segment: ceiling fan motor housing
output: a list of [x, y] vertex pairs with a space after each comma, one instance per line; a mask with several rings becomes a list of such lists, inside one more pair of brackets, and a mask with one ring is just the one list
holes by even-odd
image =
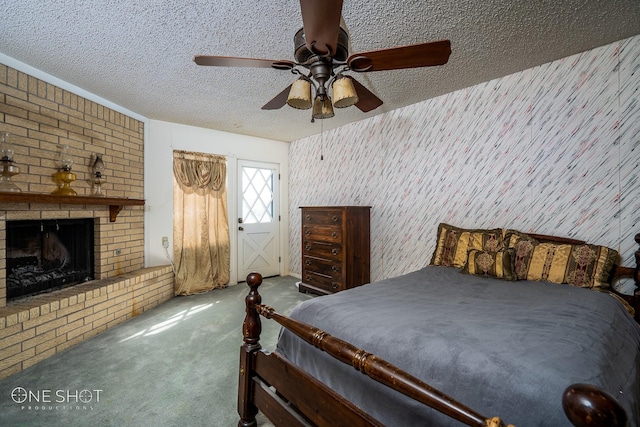
[[[295, 47], [294, 56], [297, 62], [301, 64], [305, 63], [317, 55], [309, 50], [306, 46], [306, 41], [303, 27], [294, 35], [294, 45]], [[344, 29], [340, 28], [338, 33], [337, 50], [332, 56], [334, 61], [342, 63], [346, 61], [348, 57], [348, 35]]]

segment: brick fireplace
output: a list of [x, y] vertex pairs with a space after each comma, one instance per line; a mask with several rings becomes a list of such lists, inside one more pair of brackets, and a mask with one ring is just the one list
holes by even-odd
[[[50, 195], [57, 187], [52, 175], [57, 171], [55, 160], [61, 144], [68, 145], [74, 161], [73, 171], [78, 178], [71, 185], [79, 197], [71, 200], [49, 196], [16, 201], [0, 194], [0, 379], [17, 372], [165, 301], [173, 297], [173, 274], [170, 266], [144, 268], [144, 212], [142, 202], [144, 195], [144, 123], [121, 113], [4, 65], [0, 64], [0, 130], [10, 132], [15, 151], [14, 159], [21, 172], [11, 179], [22, 191], [23, 195]], [[7, 221], [50, 220], [89, 219], [93, 222], [93, 280], [48, 293], [7, 301]], [[105, 189], [110, 202], [100, 203], [91, 199], [90, 172], [95, 154], [101, 154], [107, 167]], [[133, 199], [142, 203], [129, 203]]]

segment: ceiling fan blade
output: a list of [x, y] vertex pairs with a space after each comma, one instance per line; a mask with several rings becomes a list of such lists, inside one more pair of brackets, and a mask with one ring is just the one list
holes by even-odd
[[368, 89], [352, 77], [350, 76], [344, 76], [351, 79], [354, 85], [359, 101], [354, 105], [358, 108], [363, 112], [368, 112], [378, 107], [383, 104], [383, 101], [381, 100]]
[[285, 105], [291, 88], [293, 84], [291, 84], [261, 108], [261, 109], [266, 110], [272, 110], [279, 109]]
[[271, 68], [288, 70], [292, 69], [295, 64], [294, 62], [285, 60], [274, 60], [264, 59], [248, 58], [234, 57], [216, 56], [198, 55], [194, 57], [194, 61], [197, 65], [210, 66], [233, 67]]
[[343, 0], [300, 0], [300, 5], [306, 44], [307, 48], [312, 52], [322, 54], [331, 53], [333, 56], [337, 50], [338, 34], [340, 26], [340, 22]]
[[378, 71], [421, 67], [442, 65], [448, 62], [451, 51], [450, 40], [442, 40], [440, 41], [398, 47], [354, 54], [347, 59], [348, 64], [352, 71], [363, 72]]

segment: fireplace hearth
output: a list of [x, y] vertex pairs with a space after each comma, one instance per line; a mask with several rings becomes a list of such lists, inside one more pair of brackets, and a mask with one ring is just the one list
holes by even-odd
[[93, 219], [59, 219], [57, 220], [29, 220], [7, 221], [7, 257], [6, 261], [7, 271], [7, 300], [11, 300], [63, 288], [94, 279], [94, 264]]

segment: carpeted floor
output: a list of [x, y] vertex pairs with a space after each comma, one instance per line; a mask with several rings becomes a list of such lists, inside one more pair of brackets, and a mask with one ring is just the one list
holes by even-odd
[[[0, 380], [0, 426], [97, 426], [154, 426], [236, 426], [238, 422], [236, 406], [239, 350], [242, 340], [241, 326], [244, 316], [244, 299], [248, 291], [246, 283], [203, 294], [185, 297], [177, 297], [147, 312], [8, 378]], [[264, 302], [285, 315], [297, 303], [313, 296], [297, 292], [294, 277], [276, 277], [265, 280], [260, 290]], [[263, 321], [262, 346], [273, 350], [279, 327], [275, 322]], [[270, 425], [262, 418], [259, 425]]]

